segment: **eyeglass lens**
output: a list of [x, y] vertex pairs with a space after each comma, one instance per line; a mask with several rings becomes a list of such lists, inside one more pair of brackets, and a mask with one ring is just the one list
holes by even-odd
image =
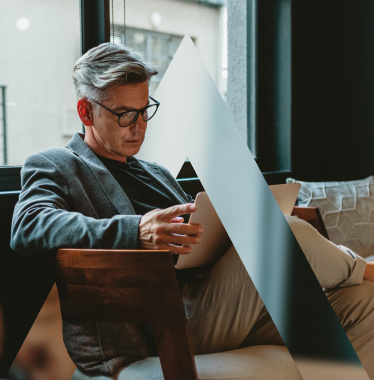
[[[119, 124], [124, 127], [129, 125], [133, 123], [139, 112], [135, 111], [130, 111], [121, 116], [119, 120]], [[147, 121], [151, 119], [154, 115], [155, 114], [157, 109], [157, 105], [155, 104], [151, 104], [153, 105], [148, 106], [146, 110], [144, 111], [142, 116], [143, 120], [143, 121]]]

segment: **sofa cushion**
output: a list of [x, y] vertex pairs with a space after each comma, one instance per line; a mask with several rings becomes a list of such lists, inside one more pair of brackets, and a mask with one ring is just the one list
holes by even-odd
[[362, 180], [333, 182], [304, 182], [289, 178], [285, 181], [288, 183], [300, 182], [301, 186], [298, 198], [298, 205], [306, 207], [318, 207], [320, 211], [329, 236], [330, 240], [337, 244], [345, 245], [360, 255], [366, 257], [374, 253], [374, 176]]
[[[195, 356], [196, 364], [199, 380], [207, 379], [212, 380], [250, 380], [254, 379], [269, 380], [301, 380], [302, 378], [288, 350], [285, 346], [272, 346], [253, 346], [220, 353], [201, 355]], [[164, 379], [158, 357], [151, 357], [146, 359], [136, 362], [121, 370], [111, 378], [103, 376], [98, 376], [90, 377], [83, 374], [78, 370], [74, 373], [72, 380], [109, 380], [113, 379], [120, 380], [162, 380]]]

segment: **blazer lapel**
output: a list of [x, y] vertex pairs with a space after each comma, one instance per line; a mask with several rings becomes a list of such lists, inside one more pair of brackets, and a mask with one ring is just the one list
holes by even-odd
[[[83, 141], [84, 135], [76, 133], [68, 145], [69, 148], [82, 158], [82, 162], [89, 168], [95, 177], [98, 183], [106, 194], [113, 205], [120, 214], [135, 214], [135, 211], [128, 197], [119, 184], [101, 161]], [[143, 170], [156, 182], [168, 192], [175, 201], [180, 204], [186, 202], [186, 200], [178, 191], [173, 183], [155, 166], [147, 165], [143, 164], [134, 157], [137, 165]]]
[[100, 186], [116, 209], [120, 214], [135, 214], [135, 211], [128, 197], [122, 188], [100, 160], [92, 151], [83, 140], [84, 136], [85, 135], [76, 133], [67, 146], [81, 158], [83, 163], [89, 168], [95, 177], [99, 186]]
[[162, 187], [175, 199], [177, 203], [186, 203], [186, 199], [184, 199], [176, 189], [173, 183], [170, 182], [164, 175], [161, 170], [159, 170], [156, 166], [152, 167], [144, 165], [138, 160], [136, 160], [137, 164], [138, 165], [146, 172], [147, 172], [150, 177]]

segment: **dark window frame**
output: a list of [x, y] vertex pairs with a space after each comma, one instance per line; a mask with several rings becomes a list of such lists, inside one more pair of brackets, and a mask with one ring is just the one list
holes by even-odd
[[[271, 0], [265, 1], [251, 0], [257, 4], [255, 8], [257, 20], [255, 27], [250, 32], [255, 31], [254, 41], [255, 45], [255, 53], [251, 58], [255, 66], [251, 76], [255, 78], [255, 88], [254, 93], [255, 99], [250, 100], [255, 104], [255, 119], [254, 132], [249, 126], [249, 131], [255, 135], [255, 143], [256, 160], [263, 173], [292, 173], [291, 140], [292, 118], [292, 48], [291, 44], [292, 20], [292, 0]], [[251, 90], [251, 84], [248, 83], [248, 94]]]

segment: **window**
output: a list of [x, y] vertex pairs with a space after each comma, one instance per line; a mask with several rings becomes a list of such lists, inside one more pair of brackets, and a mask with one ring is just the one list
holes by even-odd
[[[5, 102], [0, 87], [0, 165], [22, 165], [29, 155], [53, 147], [66, 145], [73, 133], [81, 131], [81, 123], [77, 114], [75, 96], [71, 77], [74, 63], [80, 55], [80, 0], [48, 0], [3, 0], [3, 10], [0, 14], [0, 48], [3, 53], [0, 57], [0, 85], [5, 86]], [[224, 32], [223, 6], [221, 1], [190, 1], [168, 0], [156, 1], [138, 0], [126, 3], [127, 37], [127, 44], [144, 52], [147, 59], [154, 62], [159, 68], [160, 74], [153, 79], [151, 91], [155, 90], [184, 35], [188, 34], [192, 37], [201, 56], [214, 81], [222, 94], [226, 94], [225, 81], [222, 77], [222, 57], [224, 53], [222, 43]], [[114, 0], [115, 34], [120, 37], [123, 21], [123, 0]], [[3, 144], [3, 132], [6, 126], [6, 145]], [[155, 13], [158, 18], [159, 23], [154, 22]]]
[[[157, 32], [143, 29], [128, 27], [126, 35], [127, 45], [130, 46], [135, 50], [143, 54], [144, 57], [147, 61], [152, 62], [157, 66], [159, 73], [157, 76], [152, 77], [150, 85], [150, 93], [153, 94], [166, 71], [184, 36], [179, 36], [170, 34]], [[115, 43], [121, 44], [123, 39], [123, 28], [117, 25], [115, 32]]]

